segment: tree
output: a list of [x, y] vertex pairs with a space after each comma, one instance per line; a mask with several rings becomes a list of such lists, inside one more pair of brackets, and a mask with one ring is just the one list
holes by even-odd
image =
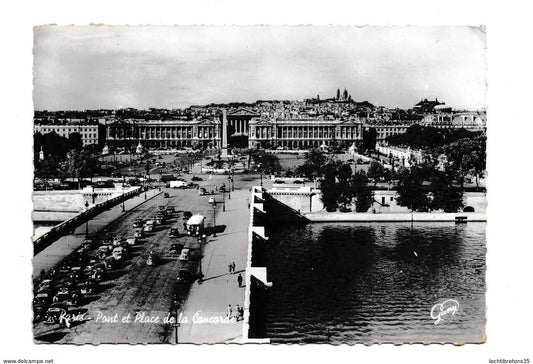
[[372, 192], [368, 186], [368, 179], [363, 171], [357, 171], [352, 178], [352, 188], [354, 191], [354, 196], [356, 199], [356, 212], [367, 212], [371, 205], [373, 201]]
[[92, 178], [97, 170], [98, 164], [97, 160], [93, 158], [86, 152], [73, 149], [67, 154], [66, 169], [67, 175], [72, 178], [76, 178], [78, 181], [78, 186], [80, 187], [82, 178]]
[[399, 171], [399, 177], [397, 189], [398, 197], [397, 201], [400, 206], [406, 206], [412, 211], [427, 211], [430, 205], [430, 202], [425, 192], [422, 188], [423, 181], [424, 181], [422, 169], [415, 165], [409, 169], [403, 168]]
[[446, 167], [455, 174], [456, 179], [460, 182], [462, 189], [464, 186], [465, 177], [469, 174], [475, 176], [477, 185], [479, 184], [479, 177], [482, 176], [486, 168], [486, 137], [483, 135], [472, 139], [463, 138], [451, 143], [443, 148], [443, 151], [446, 156]]
[[368, 178], [373, 179], [374, 183], [375, 187], [379, 181], [382, 177], [385, 177], [385, 169], [381, 162], [376, 161], [372, 161], [367, 172], [367, 174]]
[[376, 145], [377, 135], [376, 129], [371, 127], [367, 128], [363, 128], [363, 141], [362, 148], [365, 149], [370, 150], [374, 150]]
[[80, 133], [75, 132], [68, 135], [68, 145], [69, 149], [81, 150], [83, 147], [83, 143], [82, 138]]
[[432, 182], [433, 199], [431, 202], [432, 209], [436, 210], [441, 209], [445, 212], [456, 212], [464, 206], [463, 201], [463, 192], [453, 185], [453, 178], [449, 172], [437, 172]]
[[296, 173], [304, 176], [310, 179], [314, 179], [319, 177], [324, 174], [324, 167], [327, 161], [327, 157], [320, 149], [314, 148], [305, 154], [305, 160], [303, 164], [296, 169]]
[[333, 163], [329, 163], [323, 168], [324, 173], [323, 177], [320, 183], [321, 195], [321, 199], [327, 212], [332, 212], [337, 210], [338, 204], [338, 196], [336, 178], [336, 167]]

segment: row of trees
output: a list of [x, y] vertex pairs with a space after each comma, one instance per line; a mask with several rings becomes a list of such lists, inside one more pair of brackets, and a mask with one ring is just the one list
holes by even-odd
[[[35, 177], [45, 180], [56, 178], [75, 178], [79, 181], [83, 178], [90, 178], [99, 172], [99, 165], [98, 160], [93, 156], [94, 151], [89, 147], [84, 148], [80, 133], [71, 133], [68, 138], [63, 137], [54, 132], [45, 134], [36, 133], [34, 136], [34, 173]], [[44, 159], [40, 160], [40, 155], [41, 149], [44, 154]]]
[[305, 176], [307, 178], [313, 180], [320, 179], [320, 186], [322, 193], [321, 199], [327, 211], [335, 211], [339, 206], [343, 209], [347, 209], [347, 205], [355, 201], [356, 211], [361, 212], [366, 212], [371, 205], [373, 199], [371, 190], [368, 186], [369, 179], [364, 172], [360, 171], [353, 173], [351, 168], [348, 164], [328, 158], [323, 152], [318, 149], [312, 149], [306, 154], [306, 158], [304, 163], [295, 170], [296, 174]]
[[405, 133], [392, 135], [387, 137], [387, 141], [390, 145], [408, 147], [415, 149], [431, 149], [438, 146], [443, 146], [457, 141], [461, 139], [473, 139], [478, 133], [469, 131], [465, 129], [436, 128], [424, 126], [419, 124], [414, 124], [407, 129]]
[[327, 211], [334, 211], [339, 207], [344, 208], [354, 200], [356, 205], [356, 212], [366, 212], [373, 202], [372, 190], [367, 186], [371, 182], [376, 186], [379, 181], [383, 180], [387, 182], [396, 181], [396, 187], [398, 195], [398, 205], [407, 207], [412, 211], [421, 211], [441, 210], [448, 212], [456, 212], [464, 206], [463, 201], [464, 182], [468, 176], [475, 176], [477, 183], [484, 173], [486, 168], [486, 138], [483, 134], [471, 138], [462, 138], [430, 149], [426, 152], [424, 160], [420, 162], [412, 161], [410, 169], [403, 167], [396, 171], [387, 169], [378, 161], [372, 161], [366, 174], [360, 170], [354, 173], [349, 165], [329, 158], [317, 148], [307, 153], [305, 163], [297, 168], [295, 172], [312, 180], [321, 180], [322, 200]]

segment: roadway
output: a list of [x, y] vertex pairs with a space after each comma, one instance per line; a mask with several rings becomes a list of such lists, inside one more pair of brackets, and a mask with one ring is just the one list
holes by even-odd
[[[173, 215], [170, 221], [161, 226], [132, 249], [118, 269], [114, 269], [104, 282], [100, 283], [99, 290], [82, 306], [72, 312], [83, 314], [73, 321], [69, 329], [63, 328], [56, 324], [48, 324], [41, 322], [34, 324], [34, 333], [36, 340], [63, 343], [154, 343], [173, 342], [173, 331], [170, 324], [162, 322], [169, 314], [175, 288], [176, 277], [181, 262], [176, 258], [170, 258], [167, 253], [170, 245], [175, 241], [169, 237], [169, 230], [171, 226], [183, 231], [182, 211], [190, 211], [194, 214], [199, 213], [206, 217], [205, 226], [213, 227], [213, 207], [207, 203], [210, 196], [200, 196], [196, 189], [176, 190], [163, 188], [162, 192], [167, 192], [171, 195], [165, 199], [163, 193], [154, 196], [136, 205], [132, 202], [125, 213], [115, 207], [107, 214], [115, 216], [104, 225], [97, 228], [118, 237], [132, 236], [133, 231], [132, 224], [137, 219], [148, 219], [153, 217], [160, 205], [170, 205], [175, 207], [178, 212]], [[69, 242], [60, 254], [52, 254], [55, 243], [34, 258], [35, 272], [52, 267], [61, 261], [68, 251], [74, 251], [83, 240], [84, 227], [80, 227], [71, 237], [64, 237]], [[243, 210], [247, 208], [243, 199], [251, 185], [258, 182], [257, 177], [235, 176], [235, 184], [239, 197], [239, 206], [235, 203], [232, 208]], [[231, 225], [230, 231], [247, 231], [247, 219], [221, 219], [227, 226], [216, 221], [221, 234]], [[228, 185], [227, 176], [213, 176], [211, 180], [206, 176], [202, 176], [205, 180], [198, 183], [210, 190], [224, 183]], [[207, 249], [209, 264], [217, 264], [217, 272], [227, 265], [229, 256], [217, 256], [212, 254], [212, 248]], [[149, 266], [145, 263], [150, 251], [160, 258], [157, 265]], [[186, 290], [179, 298], [181, 310], [188, 303]], [[201, 301], [210, 301], [217, 300], [217, 296], [203, 293]], [[241, 262], [240, 255], [245, 256], [246, 250], [234, 252], [232, 259]], [[193, 237], [183, 236], [178, 239], [183, 242], [194, 241]], [[227, 304], [228, 297], [224, 297], [220, 304], [223, 311]], [[136, 314], [144, 314], [142, 322], [135, 322]], [[244, 291], [231, 289], [231, 291], [244, 297]], [[220, 201], [223, 195], [219, 193], [213, 197]], [[88, 225], [96, 230], [96, 225], [92, 220]], [[208, 245], [216, 238], [209, 236]], [[219, 204], [217, 214], [223, 213]], [[240, 296], [232, 301], [241, 302]], [[145, 199], [142, 194], [138, 198]], [[244, 234], [239, 240], [246, 238]], [[160, 322], [152, 322], [158, 318]], [[247, 246], [244, 240], [242, 246]], [[224, 251], [232, 246], [228, 245]]]

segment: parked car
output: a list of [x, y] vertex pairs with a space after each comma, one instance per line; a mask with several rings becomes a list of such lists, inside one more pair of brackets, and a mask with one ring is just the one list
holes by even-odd
[[166, 208], [166, 212], [169, 213], [174, 213], [175, 211], [175, 210], [174, 206], [167, 206]]
[[94, 245], [94, 241], [91, 239], [85, 239], [82, 244], [82, 247], [85, 249], [91, 249]]
[[133, 228], [142, 228], [144, 224], [144, 220], [140, 219], [136, 219], [138, 220], [135, 220], [133, 224]]
[[137, 243], [137, 239], [134, 235], [133, 237], [128, 237], [126, 240], [127, 245], [136, 245]]
[[181, 253], [183, 246], [183, 244], [171, 244], [169, 251], [169, 254], [175, 255], [179, 255]]
[[184, 261], [186, 261], [190, 259], [190, 250], [188, 249], [182, 249], [181, 252], [179, 259], [179, 260]]
[[145, 223], [144, 228], [144, 229], [146, 232], [150, 232], [154, 231], [155, 225], [155, 221], [153, 220], [149, 220]]
[[171, 228], [169, 233], [169, 237], [172, 238], [178, 238], [179, 236], [179, 232], [178, 228]]
[[192, 215], [193, 214], [189, 211], [184, 211], [183, 214], [183, 220], [188, 220]]
[[144, 229], [142, 228], [138, 229], [136, 229], [133, 236], [138, 239], [140, 239], [144, 237], [145, 236]]
[[120, 246], [113, 248], [113, 250], [112, 255], [115, 260], [121, 260], [123, 257], [124, 252], [124, 248]]

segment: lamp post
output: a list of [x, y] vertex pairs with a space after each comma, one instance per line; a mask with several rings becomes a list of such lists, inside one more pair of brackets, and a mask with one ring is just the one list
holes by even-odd
[[[88, 219], [87, 217], [86, 224], [86, 238], [87, 238], [89, 234], [88, 225]], [[87, 211], [88, 211], [89, 204], [87, 200], [85, 203], [86, 212]]]
[[214, 222], [213, 223], [213, 237], [216, 237], [216, 209], [217, 201], [214, 199], [212, 203], [213, 213], [213, 218]]
[[226, 211], [225, 206], [225, 187], [223, 190], [223, 212], [224, 212]]
[[125, 212], [125, 205], [124, 192], [125, 182], [125, 178], [123, 175], [122, 191], [122, 212]]
[[180, 327], [180, 323], [178, 321], [178, 308], [176, 305], [176, 316], [175, 314], [176, 321], [173, 325], [175, 328], [175, 343], [178, 344], [178, 328]]
[[231, 199], [231, 190], [232, 192], [231, 184], [232, 186], [231, 181], [231, 176], [228, 176], [228, 199]]

